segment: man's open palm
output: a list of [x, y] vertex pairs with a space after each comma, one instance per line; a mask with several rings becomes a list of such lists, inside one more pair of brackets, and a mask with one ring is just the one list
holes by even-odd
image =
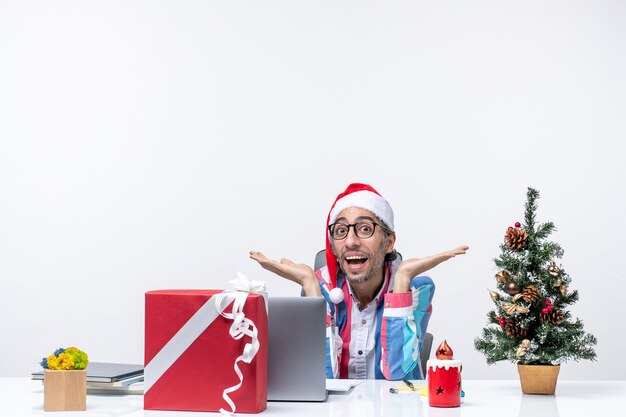
[[284, 258], [279, 261], [267, 258], [264, 254], [258, 251], [250, 251], [250, 258], [258, 262], [263, 268], [280, 276], [290, 280], [303, 286], [312, 279], [316, 280], [314, 270], [306, 264], [297, 264], [288, 259]]

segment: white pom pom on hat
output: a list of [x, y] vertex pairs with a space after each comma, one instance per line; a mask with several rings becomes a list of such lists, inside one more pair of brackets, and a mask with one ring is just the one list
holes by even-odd
[[342, 290], [339, 288], [334, 288], [330, 290], [329, 295], [330, 299], [332, 303], [337, 304], [341, 303], [344, 299], [344, 295]]

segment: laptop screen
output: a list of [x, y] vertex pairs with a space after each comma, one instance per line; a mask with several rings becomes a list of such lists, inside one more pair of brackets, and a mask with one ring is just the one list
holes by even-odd
[[269, 297], [268, 304], [268, 317], [269, 321], [268, 338], [268, 401], [324, 401], [327, 395], [325, 386], [326, 376], [325, 366], [326, 346], [326, 303], [324, 297]]

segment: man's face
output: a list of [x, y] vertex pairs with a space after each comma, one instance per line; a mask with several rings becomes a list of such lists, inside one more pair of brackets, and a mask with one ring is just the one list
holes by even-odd
[[[384, 230], [380, 226], [376, 226], [374, 234], [368, 238], [358, 238], [351, 226], [346, 238], [339, 240], [331, 239], [332, 248], [340, 266], [350, 283], [357, 284], [365, 282], [382, 273], [385, 255], [393, 250], [393, 246], [395, 242], [395, 235], [391, 234], [386, 239]], [[352, 224], [364, 221], [380, 223], [376, 216], [368, 210], [357, 208], [347, 208], [340, 213], [335, 221], [337, 223]]]

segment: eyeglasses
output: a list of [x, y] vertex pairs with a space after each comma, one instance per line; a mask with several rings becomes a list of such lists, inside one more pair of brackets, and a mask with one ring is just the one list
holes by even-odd
[[336, 223], [329, 225], [328, 228], [331, 237], [335, 240], [343, 240], [348, 236], [350, 228], [353, 228], [355, 235], [359, 238], [363, 239], [371, 237], [374, 234], [376, 226], [380, 226], [383, 230], [387, 230], [383, 225], [376, 223], [368, 221], [362, 221], [354, 224]]

